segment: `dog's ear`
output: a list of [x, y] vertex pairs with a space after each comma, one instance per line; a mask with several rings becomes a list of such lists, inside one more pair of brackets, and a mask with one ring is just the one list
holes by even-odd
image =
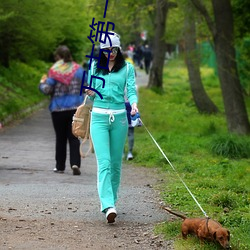
[[228, 234], [228, 238], [227, 236], [229, 242], [230, 238], [230, 232], [231, 231], [227, 230]]
[[213, 239], [216, 240], [216, 232], [214, 232], [213, 235]]

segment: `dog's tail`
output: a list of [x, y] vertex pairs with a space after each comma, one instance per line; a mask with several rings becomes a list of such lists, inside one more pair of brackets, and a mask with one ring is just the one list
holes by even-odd
[[172, 214], [185, 220], [187, 217], [184, 215], [180, 214], [176, 212], [174, 212], [170, 209], [164, 206], [162, 206], [162, 208]]

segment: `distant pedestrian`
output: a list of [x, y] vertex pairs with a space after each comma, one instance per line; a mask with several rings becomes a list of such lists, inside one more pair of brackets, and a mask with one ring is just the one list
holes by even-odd
[[56, 165], [53, 171], [56, 173], [64, 173], [66, 167], [67, 145], [67, 140], [69, 143], [69, 149], [70, 165], [73, 171], [73, 175], [81, 175], [80, 169], [81, 161], [79, 150], [80, 141], [72, 133], [72, 118], [77, 108], [83, 101], [83, 96], [79, 96], [81, 88], [83, 73], [83, 68], [72, 59], [71, 53], [67, 46], [59, 46], [56, 50], [54, 55], [56, 61], [49, 71], [48, 76], [44, 76], [41, 80], [39, 87], [42, 93], [52, 96], [51, 97], [49, 108], [51, 115], [56, 137], [56, 150], [55, 155]]
[[[125, 102], [127, 114], [128, 124], [128, 132], [127, 136], [128, 144], [128, 150], [126, 159], [128, 160], [132, 160], [134, 158], [133, 154], [134, 142], [134, 128], [131, 124], [131, 106], [126, 96], [126, 90], [125, 93]], [[131, 63], [134, 67], [134, 63], [132, 59], [128, 57], [126, 52], [123, 53], [123, 54], [125, 61]], [[135, 71], [135, 77], [136, 75], [136, 69]], [[136, 86], [136, 91], [137, 89], [137, 84]], [[138, 97], [138, 93], [137, 91], [137, 95]]]
[[152, 52], [148, 45], [146, 43], [143, 54], [144, 60], [144, 65], [146, 74], [150, 73], [149, 72], [150, 67], [151, 63], [151, 62], [153, 58]]
[[143, 57], [143, 53], [144, 51], [142, 46], [140, 45], [139, 45], [135, 48], [136, 60], [135, 62], [137, 66], [141, 69], [143, 69], [143, 63], [142, 61]]
[[134, 127], [131, 126], [131, 106], [127, 100], [125, 103], [127, 112], [128, 126], [129, 124], [128, 129], [128, 151], [126, 159], [128, 160], [132, 160], [134, 156], [133, 155], [134, 139]]

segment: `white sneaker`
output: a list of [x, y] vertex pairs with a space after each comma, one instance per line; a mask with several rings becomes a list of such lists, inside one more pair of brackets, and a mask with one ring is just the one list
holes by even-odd
[[57, 170], [57, 168], [55, 168], [52, 170], [56, 173], [63, 173], [65, 172], [61, 170]]
[[133, 154], [130, 152], [128, 152], [127, 156], [127, 160], [132, 160], [133, 158]]
[[116, 215], [117, 217], [117, 213], [116, 209], [111, 207], [112, 208], [108, 208], [106, 212], [106, 216], [108, 223], [114, 223], [115, 221]]

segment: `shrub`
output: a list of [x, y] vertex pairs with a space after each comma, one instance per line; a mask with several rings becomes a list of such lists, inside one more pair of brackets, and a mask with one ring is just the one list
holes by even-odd
[[249, 141], [247, 142], [248, 138], [242, 138], [238, 136], [234, 135], [229, 135], [223, 136], [223, 135], [213, 139], [211, 145], [211, 150], [213, 154], [217, 155], [234, 159], [245, 158], [249, 158], [250, 154], [250, 150]]
[[234, 199], [232, 194], [230, 194], [227, 192], [220, 192], [222, 193], [215, 194], [212, 198], [210, 202], [212, 205], [223, 208], [227, 208], [232, 209], [236, 207], [237, 205], [235, 199]]

